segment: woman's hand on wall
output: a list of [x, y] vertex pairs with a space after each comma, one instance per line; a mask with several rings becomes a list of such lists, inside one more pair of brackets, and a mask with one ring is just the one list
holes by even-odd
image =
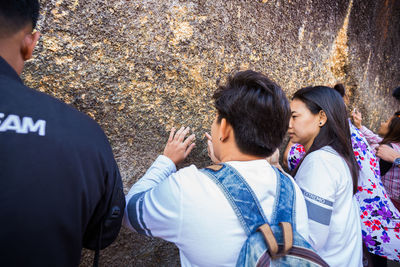
[[359, 130], [362, 126], [362, 114], [356, 109], [355, 108], [351, 114], [353, 119], [353, 122], [354, 126], [358, 128]]
[[192, 134], [185, 139], [186, 135], [189, 133], [190, 127], [182, 127], [176, 132], [175, 127], [172, 127], [169, 138], [164, 150], [163, 155], [171, 159], [176, 165], [182, 162], [190, 153], [195, 146], [194, 139], [195, 141], [195, 134]]

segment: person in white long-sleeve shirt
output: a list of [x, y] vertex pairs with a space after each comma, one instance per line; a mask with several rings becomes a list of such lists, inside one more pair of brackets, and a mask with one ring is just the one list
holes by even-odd
[[[229, 202], [217, 184], [193, 165], [176, 171], [176, 165], [188, 155], [193, 148], [194, 135], [187, 136], [190, 128], [181, 128], [176, 132], [172, 130], [163, 154], [159, 156], [143, 177], [133, 186], [126, 197], [127, 203], [124, 224], [142, 234], [158, 237], [176, 244], [180, 251], [181, 266], [235, 266], [241, 248], [247, 238], [246, 234]], [[274, 152], [281, 143], [286, 132], [290, 116], [289, 103], [282, 90], [265, 76], [253, 71], [243, 71], [230, 78], [225, 86], [221, 86], [214, 95], [217, 114], [211, 129], [211, 136], [207, 134], [209, 154], [213, 161], [229, 164], [241, 174], [254, 192], [266, 216], [270, 220], [277, 190], [277, 178], [275, 172], [266, 159]], [[306, 206], [303, 196], [298, 186], [293, 182], [295, 186], [296, 230], [308, 241], [308, 226]]]
[[353, 196], [357, 189], [357, 183], [359, 168], [354, 156], [351, 143], [345, 105], [339, 93], [330, 87], [319, 86], [315, 87], [309, 87], [301, 89], [294, 94], [291, 106], [292, 117], [289, 124], [289, 134], [292, 142], [301, 144], [305, 147], [306, 155], [295, 171], [295, 180], [300, 187], [305, 197], [309, 217], [310, 243], [320, 256], [331, 266], [362, 266], [362, 243], [361, 228], [358, 210], [358, 204]]

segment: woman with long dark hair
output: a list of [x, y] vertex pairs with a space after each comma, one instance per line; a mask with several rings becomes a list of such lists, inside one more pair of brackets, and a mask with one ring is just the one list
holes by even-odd
[[[400, 224], [400, 213], [389, 197], [381, 181], [379, 160], [375, 155], [375, 153], [360, 130], [348, 120], [353, 151], [360, 169], [358, 183], [358, 190], [354, 197], [358, 200], [362, 236], [366, 249], [371, 253], [375, 255], [371, 259], [374, 264], [380, 264], [383, 258], [396, 261], [400, 261], [400, 238], [399, 234]], [[284, 165], [291, 171], [295, 170], [297, 166], [305, 154], [305, 149], [301, 144], [289, 142], [283, 158]], [[345, 105], [348, 105], [348, 99], [345, 88], [342, 84], [338, 84], [333, 87], [342, 97]], [[389, 136], [397, 136], [395, 134]]]
[[292, 116], [289, 126], [290, 139], [294, 143], [299, 143], [304, 146], [306, 153], [305, 157], [301, 160], [295, 171], [295, 178], [305, 197], [308, 211], [311, 243], [323, 259], [331, 266], [362, 266], [362, 243], [357, 201], [352, 197], [357, 190], [357, 183], [359, 171], [359, 167], [354, 156], [351, 144], [350, 134], [345, 105], [339, 93], [331, 88], [322, 86], [303, 88], [296, 92], [291, 103]]

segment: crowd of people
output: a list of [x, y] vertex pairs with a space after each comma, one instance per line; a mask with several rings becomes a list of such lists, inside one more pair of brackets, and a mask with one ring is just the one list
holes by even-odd
[[[250, 70], [240, 71], [228, 77], [225, 84], [220, 84], [213, 96], [215, 113], [210, 133], [206, 133], [208, 153], [213, 164], [203, 169], [193, 165], [177, 170], [177, 165], [187, 158], [195, 146], [195, 136], [188, 127], [172, 128], [164, 151], [124, 197], [120, 174], [107, 139], [100, 127], [87, 116], [51, 97], [25, 86], [19, 76], [26, 60], [30, 59], [40, 34], [33, 31], [39, 15], [39, 2], [35, 0], [4, 0], [0, 5], [0, 145], [2, 152], [0, 158], [0, 210], [3, 214], [0, 233], [2, 244], [0, 249], [4, 266], [79, 266], [82, 246], [96, 251], [94, 265], [98, 265], [98, 252], [115, 241], [122, 224], [133, 231], [173, 242], [179, 248], [181, 266], [254, 266], [259, 259], [252, 251], [261, 247], [261, 262], [282, 260], [283, 266], [301, 266], [312, 262], [321, 266], [384, 266], [386, 259], [400, 261], [400, 111], [395, 112], [380, 128], [377, 135], [362, 124], [362, 115], [358, 110], [348, 111], [349, 100], [344, 85], [304, 87], [296, 91], [290, 101], [279, 85], [262, 73]], [[280, 165], [278, 149], [287, 135], [290, 139]], [[392, 95], [400, 98], [400, 86]], [[277, 235], [282, 230], [283, 238]]]

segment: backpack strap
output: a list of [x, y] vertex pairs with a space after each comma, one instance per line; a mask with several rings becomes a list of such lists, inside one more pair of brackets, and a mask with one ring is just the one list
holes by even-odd
[[283, 246], [281, 250], [279, 250], [279, 248], [277, 240], [273, 231], [271, 227], [268, 223], [261, 225], [258, 229], [262, 234], [266, 243], [267, 243], [269, 253], [272, 259], [277, 258], [278, 258], [287, 254], [292, 247], [293, 245], [293, 232], [292, 225], [288, 222], [280, 222], [279, 225], [281, 229], [282, 235], [282, 240]]
[[[249, 236], [258, 230], [262, 234], [267, 245], [270, 256], [274, 259], [286, 255], [293, 246], [293, 231], [295, 228], [295, 224], [293, 220], [295, 217], [295, 210], [294, 206], [295, 196], [294, 187], [291, 179], [276, 168], [272, 166], [276, 174], [277, 189], [271, 221], [273, 225], [279, 225], [282, 231], [273, 230], [269, 224], [267, 219], [254, 193], [243, 177], [232, 167], [227, 164], [220, 164], [211, 166], [200, 170], [212, 179], [221, 189], [230, 203], [247, 235]], [[276, 237], [276, 233], [280, 233], [278, 239], [284, 244], [280, 250]]]
[[200, 170], [214, 181], [221, 189], [230, 203], [247, 235], [250, 235], [257, 230], [259, 226], [268, 222], [253, 191], [241, 175], [234, 168], [227, 164], [220, 164], [221, 168], [207, 168]]
[[277, 178], [277, 198], [271, 219], [271, 224], [276, 225], [282, 222], [289, 222], [292, 226], [293, 230], [297, 229], [296, 228], [295, 220], [296, 216], [295, 211], [296, 213], [295, 204], [295, 196], [296, 196], [294, 187], [293, 183], [289, 177], [277, 169], [276, 167], [272, 166], [276, 174]]
[[[220, 164], [207, 167], [201, 170], [204, 173], [214, 181], [221, 189], [230, 203], [247, 235], [249, 235], [258, 229], [258, 227], [266, 223], [269, 223], [253, 191], [243, 177], [232, 167], [228, 164]], [[277, 178], [277, 184], [276, 197], [272, 214], [271, 221], [271, 225], [277, 225], [281, 222], [287, 222], [291, 224], [294, 231], [296, 229], [294, 220], [295, 216], [295, 209], [294, 205], [295, 201], [295, 194], [293, 184], [289, 177], [282, 173], [275, 167], [271, 166], [275, 171]]]

